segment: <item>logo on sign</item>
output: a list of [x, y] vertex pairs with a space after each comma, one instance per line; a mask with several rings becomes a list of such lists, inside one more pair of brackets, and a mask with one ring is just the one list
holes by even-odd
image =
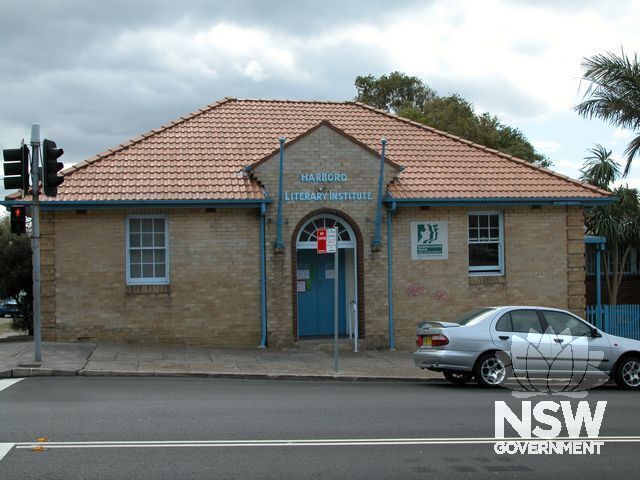
[[447, 222], [412, 222], [411, 226], [412, 256], [412, 260], [433, 259], [448, 259], [447, 230]]

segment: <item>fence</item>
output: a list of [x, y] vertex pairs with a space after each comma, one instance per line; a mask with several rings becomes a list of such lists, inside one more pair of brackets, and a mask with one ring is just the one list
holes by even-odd
[[587, 307], [587, 321], [600, 328], [607, 333], [623, 337], [640, 340], [640, 305], [602, 305], [600, 319], [598, 319], [597, 311], [597, 307], [593, 306]]

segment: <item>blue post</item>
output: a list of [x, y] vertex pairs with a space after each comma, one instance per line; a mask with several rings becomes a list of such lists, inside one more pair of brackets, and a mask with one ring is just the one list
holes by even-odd
[[277, 233], [275, 245], [275, 252], [284, 252], [284, 244], [282, 239], [283, 217], [282, 209], [283, 199], [283, 177], [284, 155], [284, 145], [286, 138], [281, 136], [279, 139], [280, 146], [279, 167], [278, 190], [278, 198], [277, 221]]
[[258, 348], [266, 348], [267, 344], [267, 316], [266, 293], [266, 260], [265, 237], [265, 224], [266, 206], [263, 202], [260, 209], [260, 262], [261, 284], [261, 342]]
[[396, 208], [396, 204], [394, 201], [388, 210], [387, 219], [388, 252], [388, 283], [389, 325], [389, 340], [390, 350], [395, 350], [394, 324], [393, 305], [393, 273], [392, 266], [393, 268], [392, 257], [393, 253], [392, 248], [392, 215]]
[[598, 326], [604, 330], [603, 321], [601, 315], [601, 307], [602, 309], [601, 301], [601, 254], [600, 243], [596, 247], [596, 326]]
[[377, 208], [376, 212], [374, 237], [371, 244], [373, 250], [378, 250], [381, 246], [381, 242], [380, 238], [381, 234], [382, 196], [384, 172], [385, 148], [388, 142], [384, 137], [380, 140], [382, 145], [381, 152], [380, 170], [378, 188]]

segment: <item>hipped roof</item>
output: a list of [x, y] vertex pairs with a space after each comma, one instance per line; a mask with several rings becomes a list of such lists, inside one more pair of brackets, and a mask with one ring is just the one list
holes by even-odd
[[56, 198], [42, 197], [44, 201], [180, 201], [190, 200], [243, 201], [265, 199], [261, 185], [245, 172], [245, 168], [264, 160], [277, 151], [279, 137], [286, 137], [288, 144], [323, 123], [342, 132], [365, 148], [379, 153], [381, 137], [388, 139], [386, 153], [388, 162], [404, 168], [388, 187], [387, 196], [397, 199], [520, 199], [529, 198], [552, 199], [596, 199], [610, 196], [608, 192], [483, 146], [356, 102], [258, 100], [226, 98], [79, 163], [63, 171], [65, 178]]

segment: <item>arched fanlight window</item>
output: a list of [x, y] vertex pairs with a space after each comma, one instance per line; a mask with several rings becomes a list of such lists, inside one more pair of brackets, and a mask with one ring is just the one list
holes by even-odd
[[352, 230], [348, 224], [338, 217], [330, 214], [322, 214], [308, 220], [299, 232], [296, 244], [297, 249], [317, 249], [317, 229], [338, 227], [338, 248], [356, 248], [355, 236]]

